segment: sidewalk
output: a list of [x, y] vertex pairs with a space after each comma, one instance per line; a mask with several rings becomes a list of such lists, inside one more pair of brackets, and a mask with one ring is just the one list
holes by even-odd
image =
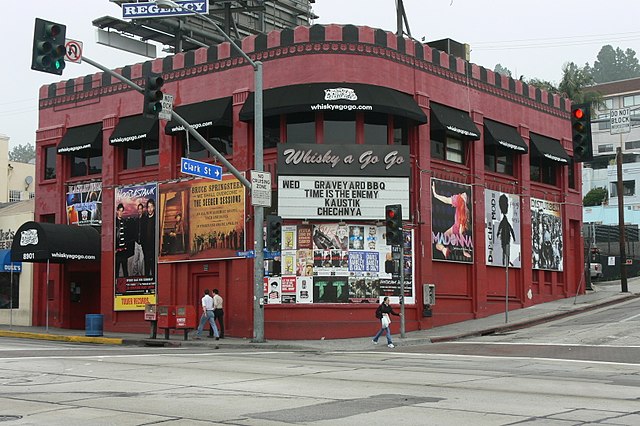
[[[571, 315], [630, 300], [640, 297], [640, 276], [628, 279], [629, 293], [621, 293], [620, 281], [593, 283], [593, 289], [586, 294], [541, 304], [508, 312], [508, 323], [505, 323], [505, 314], [501, 313], [484, 318], [466, 321], [425, 330], [407, 332], [405, 338], [400, 338], [399, 332], [394, 335], [394, 343], [398, 346], [415, 345], [451, 341], [467, 337], [484, 335], [528, 327]], [[269, 340], [263, 343], [254, 343], [247, 339], [228, 337], [222, 340], [208, 339], [184, 341], [182, 333], [173, 334], [169, 340], [164, 340], [162, 332], [158, 332], [158, 339], [149, 339], [149, 334], [122, 333], [104, 332], [104, 337], [87, 337], [84, 330], [74, 330], [51, 328], [47, 331], [44, 327], [32, 327], [0, 325], [0, 337], [8, 337], [75, 342], [80, 343], [144, 345], [153, 346], [208, 346], [216, 348], [243, 349], [340, 351], [345, 350], [375, 350], [379, 348], [387, 349], [385, 345], [372, 346], [370, 337], [326, 340]]]

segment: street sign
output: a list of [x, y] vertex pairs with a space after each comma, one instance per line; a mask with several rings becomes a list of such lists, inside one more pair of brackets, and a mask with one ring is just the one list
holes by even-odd
[[268, 172], [260, 172], [253, 170], [251, 172], [251, 189], [252, 205], [256, 206], [271, 207], [271, 174]]
[[253, 250], [248, 250], [244, 251], [237, 251], [236, 254], [237, 257], [254, 258], [255, 258], [255, 251]]
[[142, 18], [165, 17], [191, 15], [199, 14], [208, 15], [209, 11], [209, 0], [179, 0], [175, 2], [180, 6], [175, 8], [165, 9], [161, 8], [154, 2], [146, 2], [124, 3], [120, 6], [122, 7], [123, 19], [137, 19]]
[[191, 175], [210, 179], [220, 181], [222, 180], [222, 167], [215, 165], [194, 160], [182, 157], [181, 160], [181, 172], [187, 174]]
[[630, 116], [630, 108], [624, 108], [620, 109], [610, 110], [610, 134], [616, 134], [629, 133], [631, 129]]
[[65, 39], [65, 60], [70, 62], [77, 63], [81, 63], [83, 48], [83, 43], [77, 40]]
[[158, 115], [159, 118], [165, 120], [171, 120], [171, 117], [173, 109], [173, 102], [174, 98], [173, 95], [163, 94], [163, 99], [161, 100], [162, 108], [161, 112]]

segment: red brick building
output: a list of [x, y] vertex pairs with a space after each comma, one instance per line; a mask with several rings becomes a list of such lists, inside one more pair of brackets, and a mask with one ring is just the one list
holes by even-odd
[[[284, 219], [281, 276], [265, 307], [265, 338], [331, 338], [367, 336], [376, 330], [372, 304], [385, 294], [398, 302], [398, 278], [384, 272], [384, 262], [391, 258], [379, 221], [384, 219], [384, 204], [402, 204], [406, 228], [406, 330], [410, 331], [504, 312], [507, 274], [510, 310], [575, 294], [583, 272], [580, 176], [572, 162], [568, 100], [392, 33], [366, 27], [315, 25], [245, 38], [240, 45], [249, 56], [264, 63], [264, 169], [273, 173], [274, 208]], [[218, 288], [225, 300], [226, 335], [251, 338], [253, 323], [253, 260], [238, 257], [236, 252], [253, 249], [253, 219], [249, 194], [228, 179], [215, 187], [179, 173], [181, 156], [214, 162], [211, 155], [172, 123], [142, 119], [142, 95], [110, 76], [98, 73], [44, 87], [40, 90], [40, 116], [37, 134], [37, 221], [94, 225], [100, 231], [102, 252], [100, 262], [70, 262], [51, 266], [48, 303], [45, 265], [39, 264], [35, 276], [34, 324], [44, 324], [46, 302], [53, 327], [83, 328], [85, 314], [102, 313], [106, 330], [147, 331], [141, 308], [145, 302], [198, 306], [204, 288]], [[174, 108], [241, 171], [251, 171], [253, 160], [253, 68], [225, 43], [116, 70], [141, 85], [147, 72], [161, 73], [165, 80], [164, 92], [174, 95]], [[154, 216], [156, 244], [152, 272], [142, 260], [151, 258], [134, 215], [138, 204], [142, 204], [141, 217]], [[423, 284], [435, 284], [436, 303], [428, 311], [423, 301]], [[293, 161], [295, 153], [324, 156], [325, 160]], [[123, 205], [126, 227], [116, 225], [119, 205]], [[309, 291], [302, 290], [303, 277], [308, 277]], [[364, 167], [365, 157], [380, 160]], [[403, 160], [386, 168], [391, 157]], [[216, 192], [210, 199], [201, 194], [208, 190]]]

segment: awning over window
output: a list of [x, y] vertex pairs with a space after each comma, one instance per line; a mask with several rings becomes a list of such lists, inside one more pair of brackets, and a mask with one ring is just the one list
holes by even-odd
[[[194, 104], [185, 105], [174, 108], [175, 112], [189, 123], [196, 130], [203, 128], [214, 126], [232, 126], [232, 97], [227, 98], [217, 99]], [[173, 120], [166, 124], [165, 131], [166, 134], [174, 135], [185, 130], [177, 121]]]
[[563, 164], [568, 164], [571, 159], [558, 140], [532, 133], [530, 133], [530, 137], [532, 149], [532, 156], [537, 157], [541, 157]]
[[102, 122], [93, 124], [69, 128], [63, 137], [57, 148], [57, 154], [69, 154], [79, 156], [94, 155], [102, 153]]
[[480, 132], [471, 119], [467, 112], [431, 102], [430, 106], [433, 120], [432, 124], [432, 128], [436, 129], [440, 129], [452, 134], [460, 136], [469, 139], [478, 140], [480, 137]]
[[100, 233], [91, 226], [83, 226], [43, 223], [29, 221], [20, 226], [14, 237], [11, 250], [11, 258], [16, 261], [20, 260], [26, 262], [41, 262], [64, 263], [71, 260], [90, 261], [100, 261]]
[[[263, 94], [263, 113], [265, 117], [294, 113], [307, 112], [370, 112], [388, 114], [405, 118], [421, 124], [427, 123], [427, 117], [415, 101], [412, 96], [386, 87], [355, 83], [334, 82], [336, 83], [312, 83], [280, 87], [266, 90]], [[240, 112], [240, 119], [244, 121], [250, 121], [254, 119], [254, 93], [251, 93], [245, 102]]]
[[147, 118], [141, 115], [133, 116], [121, 118], [109, 139], [110, 145], [118, 145], [138, 142], [145, 139], [158, 140], [158, 120]]
[[14, 262], [11, 261], [11, 250], [2, 249], [4, 250], [0, 250], [0, 273], [7, 273], [16, 272], [18, 273], [22, 271], [22, 263], [18, 261]]
[[520, 154], [526, 154], [528, 150], [527, 146], [522, 137], [520, 136], [515, 128], [501, 123], [490, 120], [485, 120], [484, 123], [485, 131], [484, 135], [485, 145], [495, 145], [512, 150]]

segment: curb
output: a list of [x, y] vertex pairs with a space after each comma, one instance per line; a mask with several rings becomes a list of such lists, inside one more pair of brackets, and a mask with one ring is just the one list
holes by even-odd
[[638, 298], [640, 298], [640, 293], [633, 293], [613, 300], [609, 300], [601, 303], [584, 306], [568, 311], [549, 314], [542, 317], [525, 320], [514, 323], [491, 327], [485, 329], [449, 336], [434, 337], [430, 339], [432, 343], [439, 343], [448, 342], [470, 337], [478, 337], [530, 327], [579, 314], [605, 307], [621, 303]]
[[61, 341], [79, 343], [107, 344], [110, 345], [123, 345], [123, 339], [119, 338], [94, 337], [82, 336], [71, 336], [47, 334], [43, 333], [23, 332], [0, 330], [0, 337], [7, 337], [22, 338], [38, 340]]

